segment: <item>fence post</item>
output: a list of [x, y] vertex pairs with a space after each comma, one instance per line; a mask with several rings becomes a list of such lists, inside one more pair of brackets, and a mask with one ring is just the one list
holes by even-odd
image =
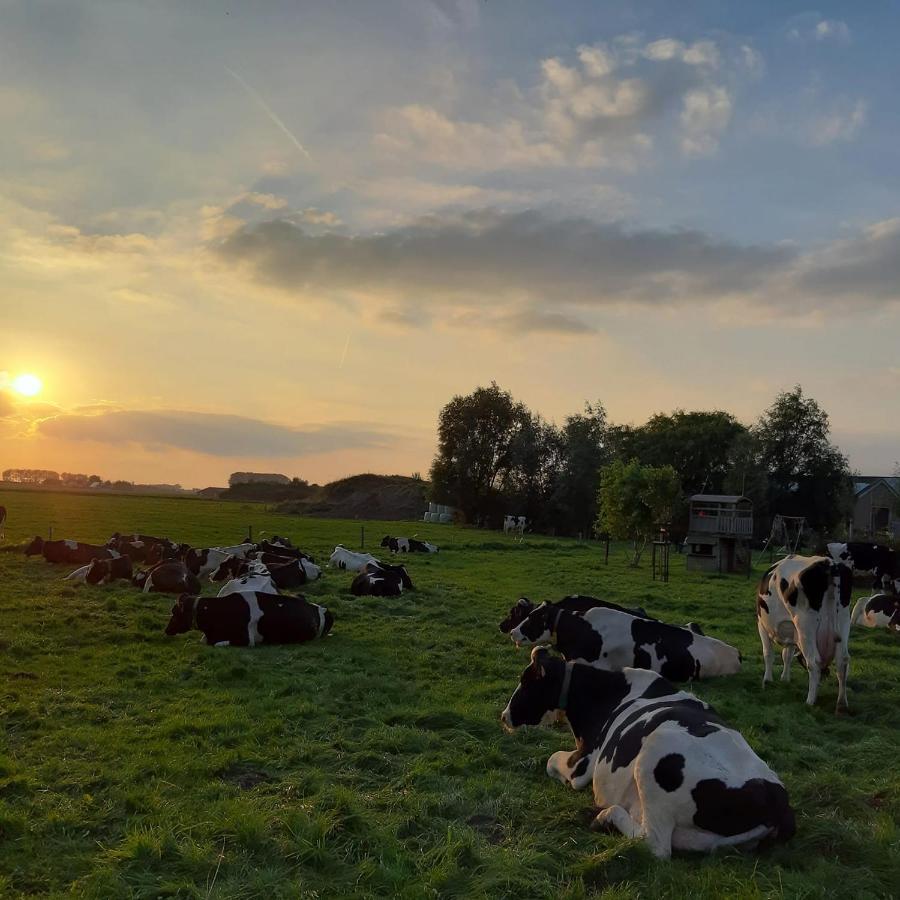
[[248, 538], [250, 543], [252, 543], [253, 528], [252, 524], [248, 524]]
[[365, 545], [365, 530], [364, 526], [361, 526], [361, 548], [364, 549]]

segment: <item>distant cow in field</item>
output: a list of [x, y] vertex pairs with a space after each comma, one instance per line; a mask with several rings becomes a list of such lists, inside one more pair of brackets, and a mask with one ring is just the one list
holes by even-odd
[[852, 572], [873, 574], [872, 588], [877, 591], [891, 588], [900, 593], [900, 552], [888, 547], [868, 542], [827, 543], [828, 554], [836, 563], [840, 563], [850, 568]]
[[272, 574], [273, 579], [279, 588], [298, 586], [321, 577], [321, 569], [307, 559], [289, 557], [268, 553], [253, 553], [247, 560], [232, 556], [227, 557], [209, 576], [209, 581], [216, 582], [249, 574]]
[[504, 517], [503, 530], [504, 533], [516, 533], [523, 536], [526, 525], [526, 518], [523, 516], [514, 516], [506, 515]]
[[792, 658], [798, 648], [806, 663], [809, 675], [807, 704], [814, 706], [821, 677], [832, 661], [836, 659], [839, 688], [836, 713], [848, 710], [846, 686], [849, 669], [850, 602], [852, 587], [852, 574], [848, 567], [825, 557], [790, 556], [773, 566], [762, 576], [757, 593], [757, 621], [765, 662], [763, 685], [773, 680], [773, 642], [782, 645], [783, 672], [781, 681], [789, 681]]
[[255, 592], [275, 594], [279, 591], [268, 570], [256, 572], [251, 571], [246, 574], [228, 581], [223, 586], [216, 596], [221, 597], [232, 593]]
[[507, 730], [553, 722], [564, 712], [576, 741], [576, 750], [555, 752], [547, 762], [547, 775], [578, 790], [592, 783], [594, 800], [592, 829], [612, 827], [628, 838], [643, 838], [654, 856], [668, 859], [673, 849], [704, 852], [735, 845], [753, 846], [762, 840], [786, 841], [795, 833], [795, 819], [785, 788], [777, 776], [754, 752], [739, 732], [727, 726], [707, 704], [650, 671], [630, 668], [612, 672], [554, 658], [546, 649], [534, 648], [530, 664], [501, 716], [501, 724]]
[[896, 633], [900, 633], [900, 596], [893, 594], [882, 594], [859, 599], [853, 609], [850, 620], [852, 625], [860, 625], [870, 628], [885, 628]]
[[365, 553], [359, 553], [348, 550], [341, 545], [337, 545], [329, 560], [329, 566], [344, 569], [351, 571], [362, 571], [367, 564], [371, 563], [380, 563], [377, 559], [369, 554]]
[[179, 594], [184, 593], [199, 594], [201, 589], [199, 580], [195, 574], [189, 570], [183, 561], [177, 560], [167, 560], [157, 564], [150, 569], [135, 575], [131, 582], [145, 593], [154, 592]]
[[290, 558], [296, 558], [308, 560], [315, 563], [313, 557], [288, 543], [280, 543], [274, 539], [270, 541], [260, 541], [255, 546], [256, 553], [271, 553]]
[[225, 559], [233, 556], [239, 559], [245, 559], [249, 553], [255, 549], [257, 545], [250, 543], [245, 543], [228, 547], [219, 547], [198, 549], [194, 548], [188, 549], [184, 555], [184, 562], [191, 571], [201, 578], [215, 571]]
[[439, 548], [433, 544], [413, 538], [386, 536], [382, 539], [380, 546], [384, 548], [388, 548], [392, 553], [412, 553], [416, 552], [425, 553], [437, 553]]
[[[603, 601], [592, 597], [580, 595], [570, 595], [556, 602], [544, 601], [554, 608], [576, 613], [582, 613], [594, 608], [604, 608], [613, 609], [643, 618], [652, 619], [642, 607], [626, 608], [611, 602]], [[526, 619], [538, 606], [525, 597], [521, 597], [510, 610], [507, 618], [502, 621], [499, 626], [500, 631], [507, 634]]]
[[119, 554], [115, 551], [105, 547], [77, 542], [72, 540], [58, 540], [48, 541], [36, 536], [24, 550], [26, 556], [41, 555], [50, 563], [81, 565], [89, 564], [94, 558], [101, 559], [107, 559], [116, 558]]
[[125, 555], [114, 559], [93, 559], [89, 565], [84, 566], [67, 576], [65, 580], [79, 581], [84, 583], [93, 585], [110, 583], [115, 580], [131, 580], [133, 575], [131, 559]]
[[652, 670], [673, 681], [682, 681], [734, 674], [740, 671], [741, 655], [737, 649], [717, 639], [705, 636], [690, 629], [636, 616], [621, 610], [599, 607], [578, 614], [543, 603], [508, 634], [519, 645], [554, 643], [566, 660], [582, 662], [600, 668], [615, 671], [630, 667]]
[[414, 590], [413, 584], [405, 567], [382, 564], [369, 563], [354, 579], [349, 590], [355, 596], [400, 596], [404, 589]]
[[183, 595], [175, 602], [165, 633], [170, 636], [187, 632], [194, 628], [202, 632], [206, 643], [216, 646], [255, 646], [261, 643], [278, 644], [301, 643], [329, 634], [333, 625], [334, 615], [324, 607], [307, 601], [304, 597], [274, 594], [255, 591], [242, 591], [211, 598]]

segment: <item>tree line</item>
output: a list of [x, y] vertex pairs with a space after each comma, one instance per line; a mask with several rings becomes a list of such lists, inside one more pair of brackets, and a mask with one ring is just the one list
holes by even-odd
[[657, 509], [647, 514], [669, 521], [676, 532], [687, 523], [686, 499], [695, 493], [744, 495], [753, 500], [756, 520], [762, 530], [774, 514], [806, 516], [809, 526], [825, 533], [844, 521], [851, 507], [852, 493], [848, 460], [831, 441], [828, 414], [814, 399], [804, 395], [801, 385], [778, 394], [771, 405], [748, 427], [726, 411], [684, 411], [653, 415], [644, 425], [611, 424], [601, 401], [586, 403], [582, 411], [566, 417], [560, 426], [547, 421], [494, 383], [466, 395], [454, 397], [439, 414], [437, 452], [430, 471], [432, 500], [459, 508], [469, 523], [497, 527], [505, 514], [525, 515], [534, 530], [554, 534], [588, 536], [597, 529], [599, 506], [606, 481], [607, 507], [613, 503], [611, 485], [624, 479], [634, 491], [639, 481], [655, 498]]

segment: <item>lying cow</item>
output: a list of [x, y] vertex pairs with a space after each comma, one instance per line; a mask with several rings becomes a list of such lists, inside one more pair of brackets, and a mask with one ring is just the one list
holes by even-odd
[[862, 598], [858, 600], [853, 609], [850, 620], [851, 625], [860, 625], [870, 628], [883, 628], [900, 633], [900, 596], [893, 594], [877, 594], [867, 598]]
[[253, 647], [260, 643], [281, 644], [305, 642], [329, 633], [333, 625], [334, 615], [324, 607], [308, 602], [303, 596], [292, 596], [253, 591], [243, 591], [210, 598], [183, 595], [175, 602], [165, 633], [170, 636], [187, 632], [194, 628], [203, 632], [205, 642], [218, 647], [231, 645]]
[[354, 571], [361, 572], [368, 563], [380, 563], [377, 559], [369, 554], [365, 553], [358, 553], [348, 550], [341, 545], [337, 545], [329, 560], [329, 566]]
[[127, 556], [122, 556], [114, 559], [93, 559], [90, 565], [83, 566], [67, 576], [65, 580], [76, 581], [93, 585], [110, 583], [115, 580], [121, 579], [130, 581], [133, 575], [131, 559]]
[[289, 587], [298, 586], [321, 577], [321, 569], [307, 559], [295, 558], [268, 553], [253, 553], [247, 560], [232, 556], [225, 559], [209, 577], [210, 581], [217, 582], [230, 578], [235, 578], [250, 573], [260, 573], [261, 568], [273, 574], [278, 573], [274, 580], [279, 587]]
[[190, 548], [184, 555], [184, 562], [193, 573], [201, 578], [215, 571], [223, 561], [230, 557], [235, 557], [239, 559], [245, 559], [249, 553], [256, 549], [256, 545], [251, 543], [245, 543], [228, 547], [205, 548], [201, 549]]
[[36, 536], [25, 549], [25, 556], [42, 555], [50, 563], [81, 565], [90, 564], [93, 559], [110, 559], [119, 556], [118, 552], [105, 547], [77, 542], [72, 540], [59, 540], [49, 541]]
[[232, 593], [255, 592], [270, 594], [278, 594], [278, 589], [268, 571], [250, 572], [240, 577], [229, 580], [218, 592], [217, 597], [222, 597]]
[[790, 556], [773, 566], [762, 576], [757, 595], [757, 622], [765, 663], [763, 685], [773, 680], [773, 643], [781, 644], [783, 665], [782, 681], [789, 681], [792, 658], [799, 648], [810, 674], [806, 704], [814, 706], [821, 677], [833, 660], [837, 659], [838, 694], [836, 712], [847, 711], [846, 683], [849, 670], [850, 603], [853, 575], [848, 567], [825, 557]]
[[439, 548], [433, 544], [412, 538], [385, 536], [382, 540], [380, 547], [387, 548], [393, 553], [411, 553], [415, 552], [426, 553], [437, 553]]
[[576, 741], [576, 750], [555, 752], [547, 762], [547, 774], [578, 790], [592, 783], [596, 810], [591, 829], [613, 827], [629, 838], [644, 838], [655, 857], [668, 858], [673, 849], [706, 852], [725, 846], [753, 845], [762, 840], [787, 841], [795, 832], [795, 819], [784, 785], [737, 731], [725, 725], [709, 706], [650, 671], [628, 668], [616, 673], [554, 658], [546, 649], [534, 648], [532, 658], [500, 719], [506, 730], [552, 722], [564, 711]]
[[699, 634], [690, 629], [636, 616], [622, 610], [599, 607], [578, 614], [544, 603], [508, 633], [517, 645], [554, 644], [567, 661], [583, 662], [595, 667], [615, 671], [630, 667], [654, 671], [673, 681], [680, 681], [733, 674], [740, 671], [742, 657], [737, 649], [719, 640]]
[[153, 592], [180, 594], [184, 593], [199, 594], [201, 589], [200, 581], [195, 574], [189, 570], [183, 561], [177, 560], [166, 560], [141, 573], [136, 574], [132, 579], [132, 583], [146, 593]]
[[[576, 613], [583, 613], [591, 609], [599, 607], [613, 609], [643, 618], [652, 619], [641, 607], [635, 608], [626, 608], [613, 603], [582, 595], [570, 595], [557, 602], [544, 601], [553, 607]], [[501, 632], [508, 633], [522, 622], [538, 607], [526, 597], [521, 597], [510, 610], [508, 616], [500, 623], [499, 628]]]
[[900, 593], [900, 552], [888, 547], [868, 542], [827, 543], [828, 554], [836, 563], [840, 563], [850, 568], [852, 572], [871, 573], [873, 577], [872, 589], [876, 591], [892, 589]]
[[370, 563], [354, 579], [349, 590], [355, 596], [400, 596], [404, 589], [414, 590], [413, 584], [405, 567], [382, 564]]

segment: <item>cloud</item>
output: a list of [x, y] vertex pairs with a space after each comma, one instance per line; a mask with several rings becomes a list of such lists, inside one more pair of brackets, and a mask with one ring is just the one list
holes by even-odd
[[8, 391], [0, 389], [0, 418], [4, 418], [11, 417], [16, 411], [16, 405]]
[[821, 20], [815, 26], [813, 32], [814, 38], [818, 41], [833, 40], [843, 43], [849, 41], [850, 37], [850, 32], [849, 28], [845, 22], [838, 20]]
[[712, 155], [731, 118], [735, 85], [761, 70], [761, 58], [751, 46], [703, 40], [687, 43], [667, 37], [644, 44], [629, 34], [608, 42], [578, 47], [573, 60], [552, 56], [539, 61], [537, 83], [528, 88], [507, 83], [479, 105], [479, 116], [454, 115], [433, 106], [415, 103], [383, 112], [375, 142], [385, 158], [407, 157], [450, 168], [490, 171], [502, 169], [568, 166], [633, 170], [645, 162], [653, 146], [674, 136], [686, 156]]
[[868, 105], [866, 101], [860, 98], [853, 101], [847, 100], [839, 101], [831, 111], [813, 116], [807, 126], [810, 141], [817, 146], [822, 146], [836, 142], [854, 140], [867, 121]]
[[37, 428], [39, 434], [54, 438], [75, 441], [90, 441], [114, 445], [137, 444], [150, 449], [173, 448], [222, 457], [295, 457], [339, 450], [384, 447], [394, 444], [393, 437], [373, 426], [352, 423], [294, 428], [241, 416], [171, 410], [105, 410], [89, 414], [70, 412], [40, 421]]
[[817, 43], [830, 42], [844, 44], [850, 41], [851, 33], [847, 24], [841, 20], [821, 18], [818, 13], [811, 12], [801, 14], [793, 17], [788, 21], [786, 29], [789, 39], [798, 42], [813, 42]]

